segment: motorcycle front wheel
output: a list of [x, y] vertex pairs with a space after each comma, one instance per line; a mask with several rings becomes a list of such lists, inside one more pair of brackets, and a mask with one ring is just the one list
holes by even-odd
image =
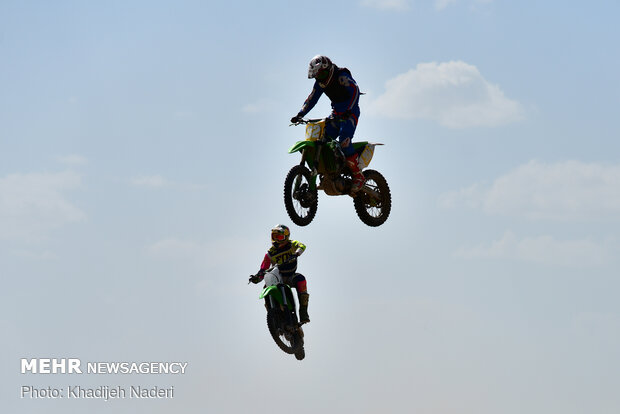
[[286, 177], [284, 185], [284, 201], [286, 210], [289, 216], [294, 223], [300, 226], [306, 226], [311, 222], [316, 214], [318, 207], [318, 192], [316, 188], [311, 189], [311, 183], [312, 177], [310, 172], [304, 165], [295, 165], [289, 172]]
[[269, 309], [267, 313], [267, 323], [270, 334], [280, 349], [289, 354], [295, 354], [299, 352], [300, 348], [303, 349], [303, 341], [295, 330], [290, 331], [287, 329], [283, 319], [282, 311], [278, 309]]
[[391, 210], [391, 196], [389, 187], [384, 177], [377, 171], [369, 169], [363, 171], [365, 178], [364, 188], [359, 191], [354, 199], [354, 206], [358, 216], [366, 225], [374, 227], [379, 226], [387, 220]]

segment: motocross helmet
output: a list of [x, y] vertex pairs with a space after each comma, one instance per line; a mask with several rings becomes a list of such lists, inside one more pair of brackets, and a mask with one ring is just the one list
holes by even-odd
[[271, 229], [271, 238], [273, 244], [281, 244], [286, 243], [289, 239], [290, 235], [290, 231], [288, 227], [279, 223], [278, 225]]
[[321, 55], [317, 55], [309, 62], [308, 77], [309, 79], [313, 78], [317, 79], [320, 83], [328, 83], [332, 76], [333, 75], [335, 66], [329, 58], [325, 56]]

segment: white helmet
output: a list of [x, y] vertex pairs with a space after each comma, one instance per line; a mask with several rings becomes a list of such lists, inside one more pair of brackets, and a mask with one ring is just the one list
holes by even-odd
[[308, 79], [315, 78], [321, 82], [327, 83], [326, 80], [329, 80], [333, 74], [334, 70], [334, 65], [331, 60], [327, 57], [322, 55], [316, 55], [309, 63], [308, 75]]

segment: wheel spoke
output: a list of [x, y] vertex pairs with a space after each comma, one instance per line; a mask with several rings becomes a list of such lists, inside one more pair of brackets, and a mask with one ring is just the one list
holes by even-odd
[[382, 175], [376, 171], [367, 169], [364, 173], [366, 180], [363, 191], [354, 199], [354, 204], [358, 215], [363, 222], [370, 226], [378, 226], [384, 223], [390, 213], [391, 207], [391, 197], [388, 185]]
[[[378, 200], [373, 197], [369, 195], [364, 195], [364, 204], [367, 212], [373, 217], [379, 217], [381, 214], [381, 199]], [[376, 182], [370, 179], [366, 181], [366, 186], [370, 188], [374, 192], [380, 195], [379, 188]]]
[[317, 206], [317, 189], [311, 189], [310, 172], [303, 166], [297, 165], [290, 170], [285, 180], [284, 193], [284, 200], [286, 209], [289, 215], [295, 224], [302, 225], [306, 225], [310, 223], [316, 214]]

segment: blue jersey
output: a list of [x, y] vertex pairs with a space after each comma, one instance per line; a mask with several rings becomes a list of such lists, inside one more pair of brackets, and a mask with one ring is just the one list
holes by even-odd
[[314, 107], [323, 93], [324, 93], [330, 98], [331, 102], [332, 111], [334, 115], [342, 115], [346, 113], [351, 113], [357, 118], [359, 115], [359, 98], [360, 94], [358, 86], [348, 69], [335, 67], [333, 76], [330, 77], [325, 84], [315, 81], [312, 91], [304, 103], [299, 114], [303, 117]]

